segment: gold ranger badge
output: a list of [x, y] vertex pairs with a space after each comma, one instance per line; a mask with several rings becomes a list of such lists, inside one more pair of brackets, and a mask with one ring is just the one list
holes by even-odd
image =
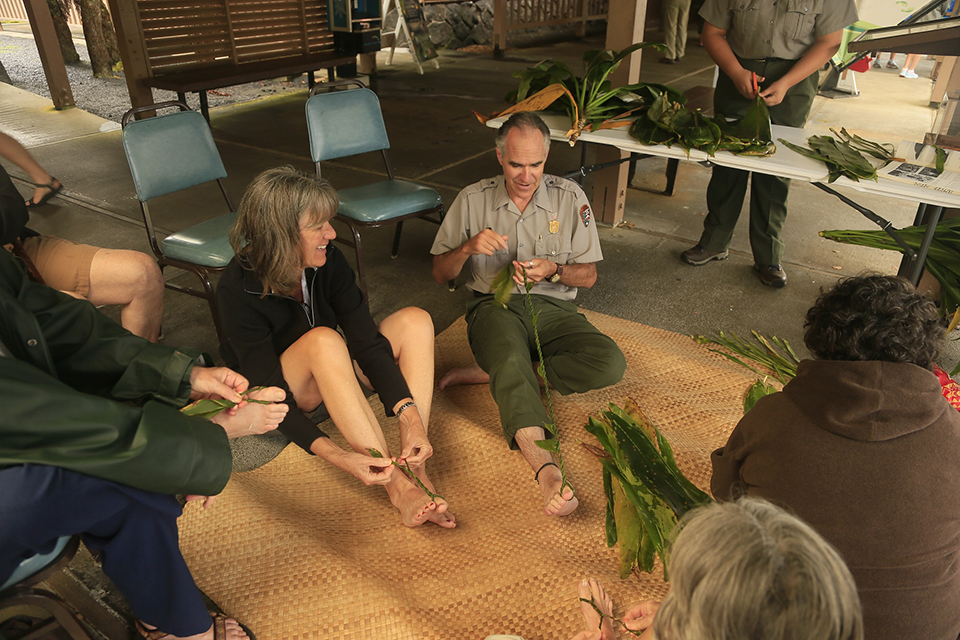
[[551, 219], [549, 223], [549, 230], [551, 234], [556, 234], [559, 230], [559, 223], [557, 219], [558, 215], [558, 211], [551, 214]]

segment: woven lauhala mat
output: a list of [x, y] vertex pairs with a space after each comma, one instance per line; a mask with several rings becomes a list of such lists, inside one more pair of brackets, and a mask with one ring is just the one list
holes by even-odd
[[[709, 452], [723, 444], [742, 413], [742, 398], [752, 379], [750, 373], [684, 336], [596, 313], [587, 313], [596, 326], [618, 342], [629, 364], [624, 380], [613, 387], [581, 395], [554, 398], [566, 466], [581, 503], [575, 514], [561, 519], [544, 517], [539, 489], [519, 452], [509, 451], [502, 437], [497, 412], [486, 384], [436, 391], [429, 432], [436, 451], [427, 468], [458, 521], [458, 528], [446, 531], [430, 523], [414, 529], [404, 527], [381, 487], [367, 487], [327, 463], [289, 445], [278, 458], [256, 471], [235, 475], [213, 509], [203, 511], [193, 502], [180, 520], [181, 546], [200, 588], [227, 612], [251, 627], [261, 640], [313, 638], [388, 639], [481, 639], [493, 633], [519, 634], [527, 639], [567, 640], [582, 629], [575, 584], [583, 577], [598, 577], [615, 599], [617, 616], [639, 600], [663, 597], [667, 590], [659, 573], [619, 580], [617, 550], [605, 547], [604, 520], [605, 507], [600, 466], [578, 443], [595, 441], [583, 428], [588, 416], [630, 395], [643, 407], [671, 441], [681, 468], [701, 489], [709, 487]], [[437, 337], [437, 372], [472, 363], [463, 318]], [[373, 400], [392, 447], [396, 447], [396, 420], [383, 418], [383, 408]]]

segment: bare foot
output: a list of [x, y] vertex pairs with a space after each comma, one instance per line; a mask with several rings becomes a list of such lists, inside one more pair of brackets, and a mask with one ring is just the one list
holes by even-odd
[[[428, 514], [428, 519], [438, 525], [444, 528], [456, 528], [456, 519], [454, 515], [448, 512], [448, 503], [439, 497], [435, 500], [436, 504], [436, 510]], [[425, 468], [415, 469], [415, 473], [420, 480], [431, 492], [436, 493], [436, 489], [432, 482], [427, 476]]]
[[[609, 596], [595, 579], [581, 581], [578, 586], [578, 597], [590, 602], [580, 602], [580, 608], [584, 621], [587, 631], [600, 631], [602, 640], [614, 640], [616, 636], [610, 618], [613, 614], [613, 603]], [[597, 614], [597, 609], [604, 615]]]
[[[204, 633], [184, 637], [168, 634], [159, 636], [157, 640], [215, 640], [215, 638], [222, 638], [226, 640], [247, 640], [249, 637], [236, 620], [220, 616], [220, 618], [214, 620], [214, 624]], [[157, 632], [156, 628], [138, 621], [137, 626], [142, 629], [141, 635], [147, 636], [142, 631], [151, 632]], [[215, 636], [215, 625], [222, 625], [222, 632], [221, 636]]]
[[542, 469], [539, 478], [539, 485], [544, 498], [544, 513], [549, 516], [565, 516], [571, 514], [577, 507], [579, 503], [572, 489], [569, 485], [562, 487], [562, 478], [559, 470], [554, 466], [548, 466]]
[[263, 404], [256, 402], [249, 402], [231, 412], [223, 411], [211, 420], [222, 426], [230, 438], [263, 433], [276, 429], [283, 420], [289, 409], [288, 405], [282, 403], [285, 397], [285, 392], [277, 387], [268, 387], [252, 393], [246, 397], [256, 400], [267, 401], [272, 404]]
[[437, 512], [437, 503], [423, 492], [423, 491], [404, 475], [399, 474], [397, 484], [393, 490], [388, 492], [392, 504], [400, 511], [403, 524], [409, 527], [416, 527], [429, 520], [430, 515]]
[[451, 386], [470, 384], [480, 384], [489, 383], [490, 377], [477, 363], [471, 366], [454, 368], [447, 372], [441, 379], [438, 386], [441, 390]]

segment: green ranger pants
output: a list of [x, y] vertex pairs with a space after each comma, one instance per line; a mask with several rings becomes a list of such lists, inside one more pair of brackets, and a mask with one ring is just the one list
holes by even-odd
[[[708, 211], [699, 245], [709, 251], [720, 252], [728, 249], [742, 208], [748, 182], [751, 187], [750, 210], [750, 240], [755, 262], [764, 265], [780, 264], [783, 253], [783, 243], [780, 236], [787, 213], [786, 202], [791, 179], [762, 174], [749, 172], [715, 165], [707, 191]], [[814, 73], [790, 89], [781, 103], [769, 108], [772, 124], [799, 127], [804, 126], [817, 91], [818, 74]], [[732, 118], [742, 118], [752, 102], [740, 94], [729, 77], [721, 71], [714, 96], [714, 112]], [[766, 79], [762, 86], [767, 86], [787, 73], [797, 62], [790, 60], [756, 60], [740, 59], [741, 65]]]
[[[505, 309], [490, 296], [480, 297], [468, 303], [466, 315], [469, 343], [479, 366], [490, 375], [490, 391], [498, 407], [504, 435], [511, 447], [516, 450], [515, 434], [520, 429], [535, 426], [542, 426], [549, 421], [540, 386], [532, 364], [538, 361], [535, 339], [524, 296], [513, 295]], [[580, 393], [609, 386], [621, 380], [626, 368], [624, 356], [613, 340], [600, 332], [578, 311], [574, 303], [540, 295], [532, 295], [534, 313], [539, 313], [537, 325], [548, 382], [561, 394]]]

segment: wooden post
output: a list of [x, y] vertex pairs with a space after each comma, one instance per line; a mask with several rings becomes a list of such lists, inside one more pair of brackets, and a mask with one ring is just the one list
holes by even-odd
[[146, 49], [136, 9], [136, 0], [108, 0], [108, 4], [117, 34], [118, 45], [132, 107], [146, 106], [154, 102], [152, 89], [143, 82], [150, 77], [150, 73]]
[[75, 103], [56, 33], [51, 14], [45, 0], [25, 0], [24, 5], [33, 34], [54, 106], [58, 110], [74, 107]]
[[493, 33], [494, 56], [499, 57], [503, 56], [506, 48], [507, 16], [507, 0], [494, 0]]
[[[617, 166], [597, 171], [594, 177], [594, 189], [592, 202], [595, 216], [598, 221], [611, 224], [618, 224], [623, 217], [628, 176], [628, 163], [623, 163]], [[643, 40], [646, 8], [646, 0], [610, 0], [607, 24], [606, 48], [618, 51]], [[623, 61], [615, 73], [610, 76], [612, 87], [639, 82], [641, 51], [637, 51]], [[599, 164], [629, 157], [629, 153], [622, 152], [613, 147], [605, 145], [596, 145], [596, 162]]]

